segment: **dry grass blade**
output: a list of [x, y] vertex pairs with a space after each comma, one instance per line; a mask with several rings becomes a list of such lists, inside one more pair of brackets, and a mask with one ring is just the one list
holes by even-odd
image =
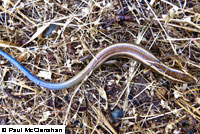
[[28, 23], [27, 23], [22, 19], [16, 15], [12, 13], [11, 14], [8, 10], [4, 9], [1, 5], [0, 7], [0, 11], [1, 10], [14, 17], [24, 23], [24, 24], [29, 26]]
[[105, 110], [108, 109], [108, 100], [107, 95], [105, 91], [102, 87], [97, 87], [97, 91], [98, 91], [100, 96], [104, 99], [105, 99], [106, 102], [104, 103], [106, 103], [105, 108]]
[[188, 31], [200, 33], [200, 31], [197, 29], [191, 28], [186, 26], [182, 26], [174, 24], [168, 24], [168, 26], [171, 26], [184, 29]]
[[[168, 40], [170, 38], [165, 29], [159, 20], [157, 16], [151, 7], [148, 3], [147, 0], [145, 0], [145, 4], [146, 3], [153, 14], [155, 16], [156, 20], [159, 24], [165, 34]], [[177, 53], [173, 44], [170, 39], [169, 42], [173, 51], [176, 56], [177, 54]]]
[[[200, 122], [200, 111], [186, 102], [186, 101], [182, 99], [178, 99], [176, 102], [176, 103], [190, 114], [196, 119]], [[198, 114], [196, 114], [193, 112], [194, 110], [196, 113]], [[192, 112], [190, 109], [192, 109], [193, 110]]]
[[184, 92], [184, 94], [188, 94], [195, 91], [200, 91], [200, 89], [198, 88], [195, 88], [191, 89], [187, 91]]
[[23, 52], [25, 48], [18, 47], [20, 46], [20, 45], [13, 43], [5, 41], [1, 41], [0, 39], [0, 47], [7, 48], [15, 48], [21, 51], [22, 52]]
[[50, 27], [48, 26], [52, 23], [50, 22], [48, 23], [43, 24], [43, 26], [39, 27], [35, 33], [33, 35], [24, 45], [28, 44], [29, 43], [38, 37], [40, 37], [43, 32], [44, 32], [47, 27]]
[[18, 85], [22, 87], [30, 90], [35, 92], [37, 95], [40, 91], [38, 89], [32, 88], [29, 86], [25, 84], [23, 83], [25, 82], [21, 82], [11, 81], [6, 81], [12, 83], [16, 85]]
[[[30, 22], [29, 23], [33, 24], [31, 25], [36, 25], [36, 23], [30, 19], [25, 15], [18, 9], [16, 8], [17, 4], [19, 4], [20, 1], [19, 1], [14, 5], [10, 0], [9, 3], [13, 6], [14, 6], [12, 10], [12, 11], [15, 10], [16, 10], [19, 14], [20, 15], [26, 20]], [[29, 24], [29, 26], [30, 26], [30, 25]]]
[[91, 106], [94, 111], [97, 115], [98, 116], [98, 120], [108, 128], [109, 128], [109, 129], [113, 134], [117, 134], [117, 132], [115, 130], [107, 120], [106, 118], [101, 111], [98, 110], [95, 106]]

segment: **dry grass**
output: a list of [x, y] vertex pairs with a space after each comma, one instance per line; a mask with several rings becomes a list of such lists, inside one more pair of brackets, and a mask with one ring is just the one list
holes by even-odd
[[[196, 0], [179, 0], [175, 1], [171, 0], [152, 1], [135, 2], [128, 0], [118, 0], [110, 1], [100, 0], [96, 1], [92, 0], [88, 1], [62, 0], [47, 0], [43, 1], [39, 0], [6, 0], [0, 3], [0, 49], [6, 52], [19, 61], [33, 74], [44, 80], [54, 82], [64, 81], [72, 77], [85, 67], [89, 61], [87, 57], [114, 43], [123, 42], [136, 43], [149, 50], [167, 65], [177, 67], [176, 62], [181, 63], [182, 67], [195, 77], [200, 79], [200, 6]], [[80, 84], [72, 88], [59, 91], [53, 91], [37, 86], [30, 81], [21, 73], [2, 57], [0, 57], [0, 81], [1, 85], [0, 102], [0, 124], [66, 124], [66, 133], [152, 133], [200, 133], [199, 123], [200, 117], [199, 107], [200, 105], [199, 84], [180, 84], [171, 82], [166, 80], [137, 62], [125, 59], [114, 59], [112, 65], [105, 64], [95, 71]], [[121, 109], [124, 113], [124, 117], [117, 122], [112, 119], [110, 114], [113, 109]], [[55, 30], [51, 33], [47, 28], [54, 28], [57, 26]]]

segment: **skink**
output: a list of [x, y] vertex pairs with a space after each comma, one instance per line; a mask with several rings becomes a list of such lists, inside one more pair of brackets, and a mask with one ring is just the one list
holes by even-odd
[[7, 59], [10, 62], [18, 69], [30, 80], [36, 84], [43, 87], [54, 90], [59, 90], [68, 88], [76, 85], [82, 81], [91, 71], [93, 71], [109, 58], [114, 57], [122, 57], [122, 56], [127, 58], [136, 60], [144, 64], [158, 73], [169, 79], [177, 82], [186, 83], [196, 83], [197, 79], [188, 73], [184, 71], [177, 70], [167, 66], [159, 61], [156, 57], [146, 50], [134, 44], [122, 43], [117, 43], [106, 48], [99, 52], [90, 62], [86, 67], [72, 78], [64, 82], [58, 83], [54, 83], [48, 82], [41, 80], [34, 76], [17, 61], [9, 55], [4, 52], [0, 49], [0, 55]]

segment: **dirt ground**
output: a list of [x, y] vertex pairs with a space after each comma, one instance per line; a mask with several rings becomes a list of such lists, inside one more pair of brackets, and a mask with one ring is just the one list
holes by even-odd
[[54, 125], [66, 125], [66, 133], [108, 134], [112, 133], [127, 134], [161, 134], [165, 133], [178, 134], [196, 134], [200, 133], [200, 80], [200, 4], [197, 0], [95, 0], [5, 0], [0, 2], [0, 49], [10, 55], [23, 65], [32, 74], [42, 80], [56, 83], [65, 81], [71, 78], [77, 74], [95, 57], [96, 53], [113, 44], [118, 43], [128, 43], [135, 44], [145, 49], [154, 55], [163, 63], [168, 66], [189, 74], [199, 80], [195, 83], [183, 83], [172, 81], [152, 70], [148, 66], [136, 61], [122, 57], [118, 58], [114, 57], [108, 60], [90, 74], [86, 76], [82, 82], [70, 88], [56, 91], [38, 86], [31, 81], [22, 73], [3, 57], [0, 56], [0, 124], [5, 125], [32, 125], [45, 125], [49, 124]]

